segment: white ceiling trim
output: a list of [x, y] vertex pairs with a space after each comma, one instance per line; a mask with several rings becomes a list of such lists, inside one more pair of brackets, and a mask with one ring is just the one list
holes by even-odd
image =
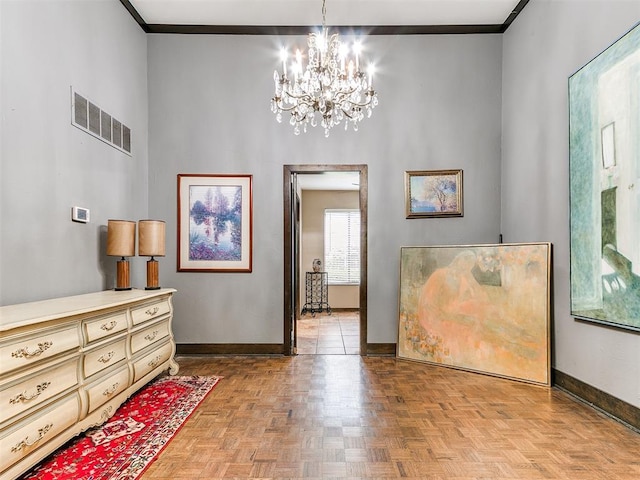
[[[519, 0], [326, 0], [327, 25], [343, 26], [461, 25], [502, 25], [518, 5]], [[147, 24], [196, 25], [316, 26], [322, 23], [322, 0], [128, 0]]]

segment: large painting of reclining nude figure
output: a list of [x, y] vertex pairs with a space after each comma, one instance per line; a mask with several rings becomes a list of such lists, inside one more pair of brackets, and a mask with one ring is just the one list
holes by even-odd
[[551, 243], [527, 243], [456, 246], [402, 247], [401, 252], [399, 327], [397, 351], [398, 358], [422, 361], [546, 386], [550, 386], [550, 319]]

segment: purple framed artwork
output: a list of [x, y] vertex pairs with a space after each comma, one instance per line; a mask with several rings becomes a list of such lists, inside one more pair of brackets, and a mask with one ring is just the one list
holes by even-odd
[[178, 186], [178, 213], [177, 268], [178, 272], [252, 272], [252, 175], [179, 174], [177, 178]]

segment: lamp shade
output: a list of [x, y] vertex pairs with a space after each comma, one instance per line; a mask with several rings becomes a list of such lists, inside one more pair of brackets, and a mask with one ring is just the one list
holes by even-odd
[[108, 220], [107, 233], [107, 255], [114, 256], [126, 257], [135, 255], [135, 239], [136, 233], [135, 231], [136, 223], [132, 221], [122, 220], [112, 220]]
[[139, 235], [138, 252], [139, 256], [165, 256], [165, 222], [157, 220], [140, 220], [138, 224]]

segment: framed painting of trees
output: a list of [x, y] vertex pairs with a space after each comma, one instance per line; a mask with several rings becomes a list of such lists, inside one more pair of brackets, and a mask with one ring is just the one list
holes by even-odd
[[463, 216], [463, 198], [462, 169], [454, 170], [412, 171], [405, 171], [405, 198], [406, 218], [442, 217]]
[[181, 272], [252, 272], [252, 175], [223, 175], [179, 174], [177, 178], [178, 184], [178, 225], [177, 270]]

